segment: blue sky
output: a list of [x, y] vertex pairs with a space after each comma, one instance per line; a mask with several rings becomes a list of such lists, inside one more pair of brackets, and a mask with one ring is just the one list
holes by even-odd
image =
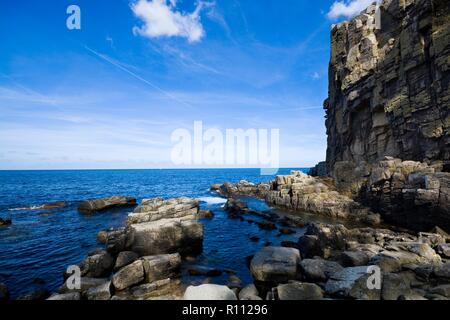
[[[170, 168], [171, 132], [179, 128], [192, 128], [194, 121], [201, 120], [206, 128], [280, 128], [280, 166], [310, 166], [325, 158], [326, 142], [323, 101], [327, 96], [330, 28], [332, 24], [353, 15], [371, 1], [353, 0], [345, 2], [293, 0], [220, 0], [210, 1], [118, 0], [24, 1], [3, 0], [0, 5], [0, 27], [2, 45], [0, 54], [0, 169], [131, 168]], [[81, 10], [81, 30], [67, 30], [67, 6], [77, 4]]]

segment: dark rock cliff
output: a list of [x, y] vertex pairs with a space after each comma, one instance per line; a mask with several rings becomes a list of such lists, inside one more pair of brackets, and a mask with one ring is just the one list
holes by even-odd
[[359, 167], [364, 176], [364, 165], [373, 163], [387, 156], [408, 160], [443, 164], [448, 171], [450, 155], [450, 0], [384, 0], [377, 11], [375, 4], [350, 21], [334, 26], [331, 36], [331, 58], [329, 70], [329, 98], [325, 103], [327, 118], [326, 123], [328, 138], [327, 163], [329, 172], [336, 177], [343, 168], [353, 169]]
[[[318, 168], [313, 172], [326, 172], [333, 177], [339, 190], [370, 205], [375, 211], [383, 213], [386, 219], [422, 230], [438, 223], [450, 231], [450, 191], [449, 187], [450, 173], [450, 0], [384, 0], [379, 6], [373, 5], [352, 20], [334, 26], [331, 33], [331, 57], [329, 69], [329, 97], [325, 102], [328, 143], [326, 169]], [[429, 181], [438, 181], [434, 185]]]

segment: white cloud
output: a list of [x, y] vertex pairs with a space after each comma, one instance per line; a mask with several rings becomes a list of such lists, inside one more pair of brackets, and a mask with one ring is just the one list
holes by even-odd
[[363, 11], [373, 3], [377, 1], [374, 0], [344, 0], [340, 1], [335, 1], [326, 16], [330, 19], [337, 19], [341, 17], [348, 18], [352, 17], [359, 14], [362, 10]]
[[211, 6], [211, 3], [206, 3], [201, 1], [196, 4], [195, 10], [191, 13], [180, 12], [176, 10], [177, 0], [138, 0], [131, 7], [134, 14], [143, 21], [142, 27], [134, 27], [133, 31], [137, 34], [150, 38], [165, 37], [175, 37], [175, 36], [187, 38], [190, 43], [199, 42], [204, 36], [205, 32], [200, 20], [200, 11], [206, 6]]

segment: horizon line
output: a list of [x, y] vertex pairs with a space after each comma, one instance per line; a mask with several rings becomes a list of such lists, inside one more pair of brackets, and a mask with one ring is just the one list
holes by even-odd
[[100, 171], [115, 170], [113, 171], [126, 170], [238, 170], [253, 169], [257, 170], [264, 169], [276, 169], [280, 170], [285, 169], [310, 169], [314, 167], [308, 166], [290, 166], [288, 167], [272, 168], [250, 167], [220, 167], [186, 168], [175, 168], [171, 167], [163, 168], [77, 168], [55, 169], [0, 169], [0, 171], [60, 171]]

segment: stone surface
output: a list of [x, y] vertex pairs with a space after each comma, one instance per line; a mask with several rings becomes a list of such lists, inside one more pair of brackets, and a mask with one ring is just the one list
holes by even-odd
[[181, 264], [181, 257], [179, 253], [169, 254], [143, 257], [142, 260], [143, 265], [145, 274], [145, 281], [149, 283], [168, 278], [173, 278], [178, 276], [179, 271]]
[[260, 298], [258, 290], [254, 284], [250, 284], [242, 289], [239, 293], [239, 300], [262, 300], [261, 296]]
[[304, 283], [293, 281], [291, 283], [278, 285], [277, 290], [279, 300], [319, 300], [323, 298], [323, 293], [321, 288], [315, 284], [309, 283]]
[[79, 264], [82, 277], [101, 277], [109, 275], [113, 268], [114, 264], [114, 260], [112, 256], [108, 252], [104, 251], [101, 251], [89, 256]]
[[129, 264], [137, 260], [140, 257], [135, 252], [129, 251], [123, 251], [118, 254], [118, 255], [115, 262], [114, 269], [116, 271]]
[[97, 199], [84, 201], [79, 204], [78, 210], [83, 213], [91, 213], [116, 208], [124, 207], [128, 207], [136, 205], [136, 199], [131, 197], [121, 196], [113, 196], [113, 197]]
[[137, 260], [121, 269], [113, 275], [112, 279], [112, 283], [115, 289], [120, 291], [125, 289], [131, 286], [139, 283], [144, 280], [144, 269], [143, 264], [141, 260]]
[[406, 296], [412, 293], [410, 286], [406, 279], [399, 274], [389, 273], [383, 274], [383, 282], [381, 296], [382, 300], [398, 300], [402, 296]]
[[31, 300], [35, 301], [46, 300], [50, 295], [49, 291], [46, 289], [42, 288], [38, 288], [28, 293], [24, 294], [21, 295], [16, 298], [16, 300]]
[[164, 219], [178, 218], [181, 219], [198, 219], [199, 203], [197, 199], [183, 198], [165, 200], [161, 198], [147, 199], [143, 200], [139, 206], [132, 213], [128, 215], [127, 222], [128, 225], [153, 221]]
[[87, 290], [85, 295], [88, 300], [109, 300], [111, 297], [111, 281], [108, 281], [101, 285], [96, 287], [93, 287]]
[[368, 278], [371, 274], [368, 271], [368, 266], [361, 266], [359, 267], [352, 267], [346, 268], [331, 275], [329, 280], [326, 282], [325, 289], [326, 293], [332, 296], [339, 297], [369, 300], [379, 300], [380, 298], [381, 290], [373, 289], [368, 289], [367, 282]]
[[12, 224], [12, 223], [11, 219], [6, 219], [0, 218], [0, 227], [4, 226], [8, 226]]
[[184, 296], [184, 300], [237, 300], [235, 293], [229, 288], [227, 286], [211, 284], [205, 284], [198, 286], [189, 286], [186, 290]]
[[182, 298], [181, 285], [180, 280], [176, 280], [167, 278], [159, 280], [149, 283], [142, 284], [131, 289], [131, 295], [130, 299], [137, 300], [155, 300], [160, 299], [167, 300], [180, 299]]
[[130, 249], [142, 256], [147, 255], [153, 255], [179, 252], [183, 254], [195, 253], [201, 251], [203, 239], [203, 225], [194, 220], [184, 220], [177, 217], [172, 219], [163, 219], [155, 221], [130, 225], [129, 241], [131, 242]]
[[62, 294], [68, 293], [79, 292], [83, 293], [93, 287], [97, 287], [108, 282], [108, 279], [104, 278], [96, 278], [82, 277], [80, 280], [80, 288], [78, 289], [69, 289], [69, 287], [68, 283], [69, 279], [59, 288], [59, 293]]
[[253, 277], [256, 281], [269, 282], [281, 282], [298, 279], [298, 265], [301, 259], [299, 250], [294, 248], [274, 247], [265, 247], [255, 254], [255, 255], [251, 261], [250, 269]]
[[325, 282], [330, 276], [330, 275], [343, 270], [343, 267], [336, 262], [319, 259], [303, 259], [300, 264], [300, 271], [303, 279], [310, 282]]

